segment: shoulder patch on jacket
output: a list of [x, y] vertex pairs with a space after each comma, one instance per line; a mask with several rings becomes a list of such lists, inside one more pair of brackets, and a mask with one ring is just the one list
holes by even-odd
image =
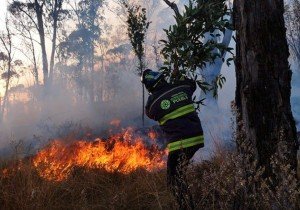
[[166, 110], [170, 108], [171, 104], [172, 103], [168, 100], [164, 100], [160, 102], [162, 103], [160, 105], [163, 110]]

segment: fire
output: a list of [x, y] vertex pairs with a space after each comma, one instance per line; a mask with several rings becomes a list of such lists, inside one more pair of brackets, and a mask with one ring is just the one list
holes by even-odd
[[151, 140], [155, 141], [157, 137], [157, 135], [152, 129], [150, 132], [149, 130], [148, 136]]
[[23, 168], [23, 164], [22, 160], [18, 160], [18, 161], [13, 163], [10, 167], [2, 169], [1, 171], [0, 169], [0, 177], [3, 178], [7, 178], [11, 176], [11, 175], [16, 173], [16, 172], [21, 170]]
[[81, 141], [77, 141], [70, 144], [66, 144], [62, 141], [58, 140], [53, 141], [50, 145], [40, 151], [33, 159], [33, 164], [36, 168], [40, 176], [48, 180], [57, 181], [61, 181], [67, 179], [74, 167], [83, 167], [86, 169], [103, 169], [109, 172], [118, 172], [127, 174], [139, 168], [142, 168], [148, 171], [151, 171], [165, 167], [165, 156], [166, 152], [159, 150], [157, 146], [153, 145], [149, 148], [144, 142], [143, 137], [134, 137], [133, 133], [133, 129], [128, 129], [124, 132], [113, 136], [107, 140], [97, 139], [93, 142]]
[[9, 175], [9, 169], [6, 168], [2, 170], [2, 176], [4, 177], [8, 177]]
[[121, 121], [122, 120], [116, 119], [115, 119], [111, 121], [110, 124], [111, 125], [115, 126], [116, 127], [120, 127]]

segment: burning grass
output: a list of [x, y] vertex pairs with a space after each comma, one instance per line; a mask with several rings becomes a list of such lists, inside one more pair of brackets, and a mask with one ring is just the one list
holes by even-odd
[[[134, 135], [133, 129], [128, 129], [123, 132], [112, 136], [105, 141], [98, 139], [92, 142], [82, 141], [71, 142], [67, 141], [55, 141], [37, 153], [37, 155], [29, 158], [4, 161], [0, 161], [0, 209], [178, 209], [177, 204], [166, 184], [166, 172], [164, 158], [165, 153], [154, 146], [150, 146], [138, 135]], [[268, 181], [262, 177], [262, 169], [258, 168], [252, 157], [253, 153], [253, 145], [242, 141], [243, 155], [237, 151], [218, 150], [210, 160], [191, 165], [187, 172], [190, 186], [196, 205], [196, 209], [300, 209], [300, 194], [299, 185], [288, 165], [282, 164], [284, 151], [276, 155], [272, 161], [275, 168], [281, 167], [282, 171], [279, 187], [272, 191], [268, 186]], [[151, 142], [156, 138], [155, 133], [150, 132], [146, 135]]]
[[110, 173], [102, 169], [88, 169], [81, 167], [73, 168], [67, 179], [59, 182], [49, 181], [41, 177], [35, 167], [31, 164], [27, 162], [22, 164], [22, 169], [17, 171], [8, 177], [0, 177], [0, 206], [4, 209], [97, 209], [139, 209], [143, 208], [150, 209], [155, 209], [160, 206], [165, 209], [171, 209], [175, 208], [173, 199], [168, 190], [165, 183], [165, 171], [150, 172], [140, 169], [128, 174], [124, 174], [117, 172]]
[[54, 141], [45, 148], [38, 152], [38, 153], [33, 159], [33, 164], [40, 176], [48, 180], [61, 181], [67, 178], [73, 168], [80, 167], [88, 169], [103, 169], [108, 172], [119, 172], [125, 174], [132, 172], [140, 168], [150, 171], [161, 169], [165, 167], [166, 152], [164, 150], [160, 150], [156, 144], [152, 144], [151, 146], [146, 145], [145, 140], [140, 136], [135, 136], [132, 127], [119, 134], [113, 135], [107, 140], [96, 139], [94, 142], [81, 141], [77, 141], [67, 144], [62, 141]]
[[[32, 165], [30, 159], [21, 161], [13, 161], [9, 163], [1, 162], [0, 170], [8, 167], [19, 168], [7, 176], [0, 176], [0, 205], [2, 209], [178, 209], [177, 204], [168, 188], [166, 184], [166, 173], [165, 169], [150, 172], [144, 169], [138, 169], [132, 172], [126, 174], [119, 172], [108, 172], [104, 169], [87, 168], [79, 166], [74, 167], [70, 172], [67, 178], [62, 181], [50, 181], [40, 176], [37, 168]], [[272, 206], [276, 209], [297, 209], [300, 205], [295, 203], [299, 197], [299, 189], [291, 176], [286, 180], [282, 184], [275, 192], [270, 191], [261, 175], [261, 171], [256, 171], [250, 163], [246, 163], [243, 168], [241, 159], [235, 152], [223, 151], [219, 151], [211, 160], [192, 165], [187, 172], [191, 189], [198, 209], [246, 209], [251, 206], [254, 209], [271, 209]], [[246, 168], [251, 175], [245, 178]], [[256, 188], [248, 188], [246, 184], [250, 184]]]
[[67, 209], [71, 208], [122, 209], [138, 209], [148, 207], [173, 208], [175, 201], [164, 202], [173, 199], [166, 186], [165, 167], [166, 151], [159, 148], [156, 144], [156, 133], [151, 130], [142, 132], [138, 132], [132, 128], [127, 128], [116, 134], [112, 135], [105, 140], [97, 138], [93, 141], [82, 140], [74, 141], [71, 136], [64, 139], [56, 140], [52, 141], [33, 156], [22, 159], [9, 160], [8, 162], [0, 161], [0, 207], [7, 209], [17, 208], [18, 209], [32, 209], [56, 208]]

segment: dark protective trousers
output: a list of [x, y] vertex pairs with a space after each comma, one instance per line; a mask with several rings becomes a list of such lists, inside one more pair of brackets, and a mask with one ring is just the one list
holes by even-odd
[[168, 157], [167, 166], [167, 174], [168, 184], [180, 207], [180, 210], [186, 210], [195, 209], [195, 205], [187, 182], [186, 171], [187, 168], [190, 162], [190, 160], [196, 152], [200, 147], [199, 145], [187, 148], [174, 151], [169, 153]]

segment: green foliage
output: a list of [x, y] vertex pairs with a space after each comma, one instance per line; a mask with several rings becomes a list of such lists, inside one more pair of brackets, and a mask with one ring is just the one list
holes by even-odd
[[0, 51], [0, 61], [5, 61], [5, 62], [9, 60], [9, 58], [5, 53]]
[[18, 78], [19, 78], [20, 75], [15, 71], [11, 70], [10, 72], [5, 72], [1, 74], [1, 79], [5, 80], [13, 78], [13, 77]]
[[[167, 36], [167, 40], [161, 40], [164, 46], [161, 52], [165, 60], [165, 66], [160, 69], [166, 73], [166, 74], [175, 78], [179, 78], [183, 74], [188, 76], [194, 74], [196, 70], [205, 68], [208, 63], [210, 64], [214, 63], [215, 59], [221, 58], [225, 52], [231, 52], [232, 48], [229, 48], [215, 41], [214, 37], [220, 37], [222, 32], [224, 34], [226, 29], [232, 29], [230, 18], [231, 12], [227, 7], [224, 0], [190, 0], [188, 5], [185, 5], [185, 9], [182, 14], [176, 13], [175, 19], [176, 23], [165, 30]], [[204, 91], [210, 90], [210, 86], [199, 79], [196, 84]], [[221, 77], [216, 79], [215, 85], [217, 85], [214, 89], [223, 85], [225, 78]], [[211, 38], [204, 42], [204, 37], [209, 33]], [[215, 32], [219, 30], [219, 34]]]
[[99, 38], [100, 36], [100, 25], [98, 21], [97, 22], [97, 18], [101, 17], [99, 14], [99, 10], [103, 4], [103, 0], [81, 0], [78, 4], [79, 8], [76, 12], [78, 15], [80, 20], [80, 24], [78, 24], [77, 28], [83, 28], [90, 32], [90, 39], [95, 40]]
[[216, 97], [217, 97], [218, 89], [219, 88], [217, 87], [222, 88], [225, 82], [226, 82], [226, 78], [222, 75], [221, 74], [217, 76], [213, 82], [212, 86], [213, 96]]
[[84, 66], [89, 67], [93, 65], [94, 49], [96, 44], [100, 37], [101, 33], [99, 18], [102, 18], [99, 13], [99, 11], [103, 4], [103, 0], [81, 0], [78, 4], [78, 8], [74, 11], [78, 19], [78, 23], [75, 30], [70, 33], [64, 42], [61, 42], [59, 46], [60, 54], [65, 60], [71, 57], [75, 58], [78, 62], [78, 66]]
[[66, 59], [73, 56], [80, 62], [78, 63], [87, 63], [91, 55], [92, 50], [94, 42], [95, 36], [93, 32], [88, 30], [87, 28], [81, 27], [74, 31], [67, 37], [66, 41], [61, 43], [60, 46], [60, 52], [62, 56]]
[[45, 20], [50, 22], [53, 23], [55, 18], [56, 19], [57, 19], [60, 24], [62, 24], [60, 22], [70, 17], [70, 11], [67, 9], [63, 9], [63, 5], [64, 3], [68, 3], [68, 0], [48, 0], [47, 3], [46, 5], [45, 3], [45, 11], [47, 11], [47, 13], [45, 15]]
[[135, 54], [138, 58], [139, 62], [139, 70], [142, 71], [145, 65], [143, 60], [145, 55], [145, 51], [144, 46], [147, 29], [149, 28], [150, 22], [147, 21], [146, 13], [146, 9], [139, 6], [133, 5], [135, 6], [130, 6], [124, 1], [123, 0], [123, 4], [127, 10], [128, 15], [127, 17], [128, 35]]
[[26, 11], [28, 15], [29, 13], [27, 12], [34, 12], [34, 3], [30, 2], [13, 1], [9, 4], [8, 9], [8, 11], [15, 16], [20, 17], [20, 13], [24, 11]]
[[[40, 0], [36, 2], [40, 5], [40, 6], [43, 13], [43, 17], [45, 18], [45, 27], [49, 27], [50, 29], [53, 25], [53, 22], [56, 17], [58, 21], [59, 22], [67, 18], [69, 14], [69, 10], [62, 9], [63, 3], [68, 1], [66, 0]], [[33, 24], [37, 24], [36, 21], [35, 15], [37, 8], [35, 7], [35, 3], [32, 1], [19, 1], [15, 0], [10, 3], [9, 2], [8, 10], [13, 16], [19, 19], [20, 18], [24, 18], [24, 17], [28, 18], [30, 15], [30, 21], [28, 21], [27, 25]]]

